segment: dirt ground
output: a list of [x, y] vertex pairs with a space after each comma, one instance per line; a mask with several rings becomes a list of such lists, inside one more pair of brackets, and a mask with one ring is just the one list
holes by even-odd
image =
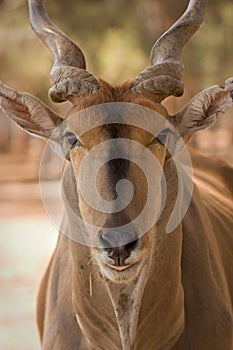
[[41, 202], [40, 195], [37, 183], [24, 184], [20, 183], [0, 183], [0, 294], [0, 349], [9, 350], [33, 350], [40, 349], [38, 333], [37, 333], [35, 313], [36, 307], [36, 296], [40, 280], [54, 248], [57, 236], [57, 230], [50, 221]]

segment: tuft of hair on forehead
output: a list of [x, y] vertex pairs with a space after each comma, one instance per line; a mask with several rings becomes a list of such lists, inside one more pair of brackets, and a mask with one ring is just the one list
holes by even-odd
[[77, 98], [77, 100], [72, 109], [70, 114], [92, 106], [105, 103], [116, 102], [134, 103], [152, 109], [166, 117], [167, 113], [166, 109], [160, 104], [152, 101], [149, 95], [143, 94], [138, 94], [131, 90], [132, 86], [132, 82], [127, 82], [119, 86], [114, 87], [102, 80], [99, 81], [100, 88], [94, 93], [89, 93]]

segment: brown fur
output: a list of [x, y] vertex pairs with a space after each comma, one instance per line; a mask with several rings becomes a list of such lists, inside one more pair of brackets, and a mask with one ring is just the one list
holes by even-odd
[[[141, 247], [134, 255], [142, 261], [150, 259], [150, 266], [140, 305], [135, 304], [139, 311], [138, 325], [134, 341], [134, 350], [201, 350], [233, 350], [233, 327], [232, 304], [233, 286], [232, 282], [233, 220], [231, 168], [223, 162], [207, 159], [191, 151], [194, 160], [195, 176], [195, 185], [192, 199], [187, 213], [181, 224], [168, 236], [164, 232], [177, 189], [177, 183], [174, 179], [176, 172], [171, 158], [165, 161], [165, 149], [158, 144], [150, 148], [163, 167], [168, 179], [168, 196], [163, 214], [157, 225], [141, 238]], [[104, 270], [100, 268], [104, 259], [98, 251], [74, 242], [61, 234], [47, 271], [42, 281], [38, 299], [38, 323], [43, 350], [119, 350], [122, 346], [116, 317], [107, 287], [108, 283], [103, 276]], [[56, 126], [63, 120], [31, 95], [17, 93], [4, 85], [0, 85], [1, 106], [13, 116], [18, 123], [30, 132], [48, 137]], [[114, 88], [104, 82], [100, 82], [101, 89], [94, 94], [78, 99], [70, 114], [93, 105], [110, 102], [126, 102], [142, 105], [157, 111], [166, 118], [168, 114], [162, 106], [150, 101], [148, 95], [140, 96], [130, 90], [130, 83]], [[112, 292], [115, 296], [115, 309], [121, 308], [131, 315], [130, 306], [125, 300], [129, 300], [139, 277], [135, 281], [127, 270], [120, 275], [116, 272], [111, 272], [111, 276], [114, 281]], [[218, 88], [207, 90], [198, 98], [199, 104], [206, 103], [205, 97], [209, 92], [208, 109], [212, 116], [220, 110], [230, 106], [229, 96], [232, 86], [223, 91]], [[140, 208], [146, 193], [146, 189], [142, 175], [135, 167], [129, 165], [126, 176], [136, 182], [136, 194], [135, 205], [130, 208], [127, 214], [132, 217]], [[73, 204], [82, 204], [81, 196], [78, 200], [73, 171], [77, 174], [81, 160], [87, 150], [83, 147], [76, 147], [70, 153], [73, 170], [66, 178], [69, 194], [77, 197]], [[143, 145], [148, 147], [150, 134], [130, 126], [126, 129], [122, 127], [117, 130], [117, 136], [135, 139]], [[188, 107], [178, 116], [184, 127], [195, 117], [199, 118], [204, 126], [205, 120], [201, 108], [195, 109], [195, 99], [187, 116]], [[85, 145], [90, 143], [93, 147], [101, 140], [111, 137], [111, 132], [102, 133], [97, 127], [84, 136]], [[82, 215], [98, 224], [98, 220], [104, 220], [87, 206], [79, 205]], [[108, 173], [103, 171], [99, 180], [101, 190], [106, 192], [111, 201], [112, 196], [107, 185]], [[127, 331], [135, 320], [128, 317], [121, 325], [124, 337], [123, 341], [127, 341]], [[119, 294], [125, 284], [127, 293]], [[197, 125], [192, 123], [192, 133]], [[219, 90], [224, 97], [219, 99]], [[93, 284], [90, 293], [90, 278]], [[112, 168], [119, 168], [119, 163]]]
[[[232, 173], [230, 167], [217, 160], [209, 160], [190, 150], [194, 161], [195, 183], [191, 202], [185, 217], [170, 235], [164, 233], [175, 202], [178, 189], [178, 178], [173, 158], [167, 156], [166, 149], [149, 133], [140, 128], [122, 125], [118, 126], [94, 127], [80, 138], [80, 144], [69, 151], [71, 163], [66, 166], [63, 179], [63, 194], [68, 222], [63, 223], [57, 245], [41, 285], [38, 297], [37, 318], [43, 350], [233, 350], [233, 320], [232, 305], [233, 287], [232, 276], [233, 228]], [[185, 141], [189, 140], [195, 131], [203, 129], [212, 124], [220, 112], [224, 112], [232, 105], [233, 79], [226, 80], [224, 87], [214, 86], [200, 93], [182, 110], [175, 116], [170, 116], [160, 102], [168, 96], [180, 96], [183, 92], [183, 67], [181, 55], [184, 46], [202, 23], [206, 1], [191, 1], [187, 11], [153, 46], [151, 54], [151, 66], [142, 72], [135, 80], [115, 88], [93, 76], [85, 70], [85, 59], [80, 49], [58, 30], [49, 19], [42, 1], [29, 1], [30, 19], [33, 29], [51, 50], [55, 60], [51, 75], [54, 85], [50, 90], [50, 97], [56, 102], [68, 100], [74, 104], [68, 116], [88, 107], [109, 102], [122, 102], [145, 106], [155, 111], [172, 122]], [[88, 152], [100, 142], [117, 137], [132, 139], [143, 145], [142, 159], [146, 158], [144, 150], [149, 149], [160, 163], [167, 181], [166, 203], [159, 219], [137, 242], [127, 259], [127, 268], [119, 273], [103, 249], [79, 244], [67, 234], [83, 234], [71, 213], [76, 213], [88, 222], [103, 229], [107, 215], [94, 209], [83, 199], [76, 181], [82, 160]], [[66, 130], [74, 132], [70, 124], [45, 106], [41, 101], [26, 93], [19, 93], [0, 83], [0, 106], [19, 125], [31, 133], [47, 138], [52, 137], [54, 142], [67, 143]], [[110, 218], [117, 223], [128, 218], [132, 220], [141, 210], [148, 194], [143, 172], [129, 162], [121, 162], [115, 160], [99, 171], [96, 182], [100, 195], [108, 200], [114, 199], [116, 182], [123, 177], [134, 184], [134, 198], [117, 218]], [[150, 189], [156, 204], [149, 212], [154, 215], [155, 206], [161, 201], [161, 173], [157, 167], [153, 175], [153, 185]], [[58, 125], [62, 125], [58, 133], [52, 133]], [[147, 158], [147, 167], [153, 165]], [[81, 120], [74, 120], [80, 127]], [[110, 154], [109, 148], [102, 151]], [[93, 238], [98, 241], [98, 234]]]
[[93, 94], [89, 94], [85, 95], [79, 97], [74, 100], [74, 106], [70, 111], [69, 115], [80, 110], [99, 104], [111, 102], [122, 102], [138, 104], [154, 110], [163, 115], [167, 116], [167, 112], [165, 108], [161, 104], [151, 101], [149, 94], [145, 94], [141, 95], [136, 93], [131, 90], [132, 82], [127, 82], [119, 86], [115, 87], [112, 86], [103, 80], [99, 80], [100, 86], [99, 90]]
[[[193, 156], [197, 183], [201, 180], [203, 184], [198, 190], [195, 186], [192, 202], [182, 224], [183, 230], [181, 237], [179, 232], [174, 232], [170, 235], [163, 234], [161, 242], [159, 243], [152, 270], [142, 302], [138, 330], [138, 334], [135, 349], [156, 350], [161, 334], [170, 341], [163, 349], [180, 350], [232, 350], [232, 303], [229, 298], [232, 293], [232, 232], [231, 228], [233, 223], [232, 212], [226, 210], [226, 205], [232, 210], [232, 195], [229, 191], [228, 180], [220, 181], [221, 194], [219, 198], [219, 186], [213, 183], [213, 196], [209, 196], [209, 190], [210, 182], [206, 182], [203, 175], [208, 171], [211, 178], [230, 169], [225, 164], [211, 161], [192, 151]], [[117, 333], [117, 329], [106, 292], [95, 268], [91, 263], [86, 266], [86, 260], [89, 255], [87, 247], [71, 244], [72, 247], [69, 254], [69, 245], [66, 238], [59, 240], [52, 262], [46, 274], [47, 285], [43, 282], [39, 296], [44, 295], [39, 304], [40, 319], [47, 317], [48, 313], [57, 317], [63, 317], [59, 314], [64, 307], [72, 315], [73, 307], [79, 309], [83, 325], [90, 327], [90, 338], [94, 344], [101, 339], [105, 344], [104, 349], [117, 350], [121, 349]], [[60, 275], [63, 280], [68, 279], [72, 271], [78, 297], [73, 306], [68, 302], [71, 298], [70, 289], [66, 296], [67, 303], [58, 305], [51, 293], [57, 293], [64, 296], [64, 285], [59, 283], [53, 284], [54, 291], [49, 288], [51, 277]], [[69, 329], [69, 336], [74, 341], [73, 349], [85, 350], [90, 349], [103, 349], [99, 347], [85, 345], [77, 347], [80, 342], [85, 342], [77, 323], [76, 328]], [[57, 327], [51, 324], [54, 333], [48, 344], [43, 342], [43, 349], [49, 349], [60, 350], [68, 348], [64, 333], [57, 346], [53, 346]], [[69, 269], [62, 266], [69, 261], [66, 256], [61, 266], [59, 257], [65, 252], [65, 256], [73, 255], [75, 268], [70, 260]], [[93, 277], [93, 297], [88, 296], [89, 288], [88, 276], [91, 272]], [[185, 314], [184, 325], [180, 330], [180, 313], [184, 307]], [[183, 304], [178, 292], [181, 285], [184, 290], [185, 300]], [[169, 327], [174, 328], [174, 321], [178, 328], [172, 339]], [[182, 268], [180, 282], [177, 274], [178, 268]], [[93, 319], [93, 324], [85, 323], [88, 318]], [[45, 307], [45, 294], [47, 299], [46, 304], [50, 305], [49, 310]], [[45, 339], [49, 337], [42, 332], [41, 336]], [[81, 279], [77, 280], [77, 269]], [[99, 297], [104, 303], [104, 309], [102, 302], [98, 303]], [[107, 327], [105, 316], [110, 323]], [[218, 198], [217, 207], [214, 198]], [[175, 316], [171, 321], [168, 316]], [[201, 166], [198, 171], [198, 162]], [[158, 302], [162, 304], [156, 307]]]

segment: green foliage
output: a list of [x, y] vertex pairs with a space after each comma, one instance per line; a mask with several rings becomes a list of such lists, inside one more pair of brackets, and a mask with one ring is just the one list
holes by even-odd
[[[86, 54], [88, 63], [88, 69], [96, 75], [114, 84], [118, 84], [122, 82], [133, 78], [148, 65], [150, 49], [157, 38], [165, 30], [179, 17], [184, 10], [188, 2], [187, 0], [178, 1], [170, 0], [79, 0], [49, 0], [47, 6], [50, 16], [69, 36], [79, 44]], [[49, 80], [49, 73], [52, 63], [52, 58], [50, 53], [33, 34], [29, 25], [27, 6], [24, 0], [0, 0], [0, 79], [19, 89], [27, 90], [47, 101], [47, 91], [50, 85]], [[188, 83], [188, 94], [192, 94], [209, 85], [222, 82], [233, 73], [231, 63], [233, 56], [232, 40], [233, 34], [233, 4], [231, 0], [215, 1], [208, 2], [205, 22], [201, 29], [185, 50], [184, 56], [186, 71], [185, 79]]]

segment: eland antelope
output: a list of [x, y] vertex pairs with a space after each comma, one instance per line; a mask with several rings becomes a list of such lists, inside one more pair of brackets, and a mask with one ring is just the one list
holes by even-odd
[[[182, 96], [184, 88], [182, 83], [183, 69], [182, 52], [185, 45], [202, 24], [206, 0], [191, 0], [185, 13], [153, 46], [150, 58], [150, 67], [146, 69], [134, 80], [115, 88], [87, 72], [83, 53], [49, 18], [42, 0], [29, 0], [30, 21], [34, 31], [51, 51], [55, 60], [51, 73], [52, 87], [48, 93], [54, 102], [71, 101], [72, 107], [65, 119], [59, 116], [34, 97], [26, 93], [20, 93], [1, 83], [0, 88], [0, 105], [7, 115], [20, 126], [30, 133], [50, 140], [66, 157], [62, 185], [65, 215], [55, 251], [41, 283], [38, 299], [37, 320], [43, 350], [193, 350], [233, 350], [233, 320], [232, 305], [233, 283], [232, 273], [233, 257], [233, 216], [231, 167], [220, 160], [207, 158], [190, 149], [194, 172], [192, 192], [186, 212], [181, 215], [179, 209], [173, 219], [169, 234], [165, 232], [179, 195], [179, 203], [183, 206], [183, 199], [179, 184], [179, 176], [173, 151], [182, 153], [194, 132], [212, 125], [220, 112], [224, 112], [232, 105], [233, 89], [233, 79], [228, 79], [223, 87], [213, 86], [198, 94], [178, 114], [171, 116], [161, 103], [167, 96]], [[102, 156], [108, 155], [95, 175], [95, 184], [99, 197], [98, 201], [110, 204], [110, 210], [101, 210], [90, 204], [82, 192], [78, 181], [83, 162], [91, 153], [95, 155], [85, 164], [90, 173], [84, 171], [80, 181], [86, 181], [86, 194], [92, 196], [91, 172]], [[153, 193], [150, 211], [155, 217], [154, 205], [160, 208], [163, 201], [163, 208], [153, 224], [144, 229], [134, 221], [146, 205], [148, 193]], [[133, 184], [133, 194], [128, 204], [122, 207], [119, 197], [127, 197], [129, 183]], [[152, 177], [149, 187], [144, 170], [144, 165]], [[140, 115], [136, 124], [130, 122], [130, 115]], [[173, 141], [174, 151], [165, 146], [168, 140]], [[166, 183], [166, 199], [162, 190], [162, 177]], [[113, 155], [118, 146], [123, 157]], [[150, 215], [146, 213], [141, 223], [145, 224]], [[93, 152], [101, 145], [99, 158]], [[94, 228], [90, 236], [86, 227]], [[153, 131], [160, 125], [156, 136]], [[167, 123], [163, 129], [161, 120]], [[175, 147], [181, 141], [181, 147]], [[153, 162], [147, 152], [153, 156]]]

